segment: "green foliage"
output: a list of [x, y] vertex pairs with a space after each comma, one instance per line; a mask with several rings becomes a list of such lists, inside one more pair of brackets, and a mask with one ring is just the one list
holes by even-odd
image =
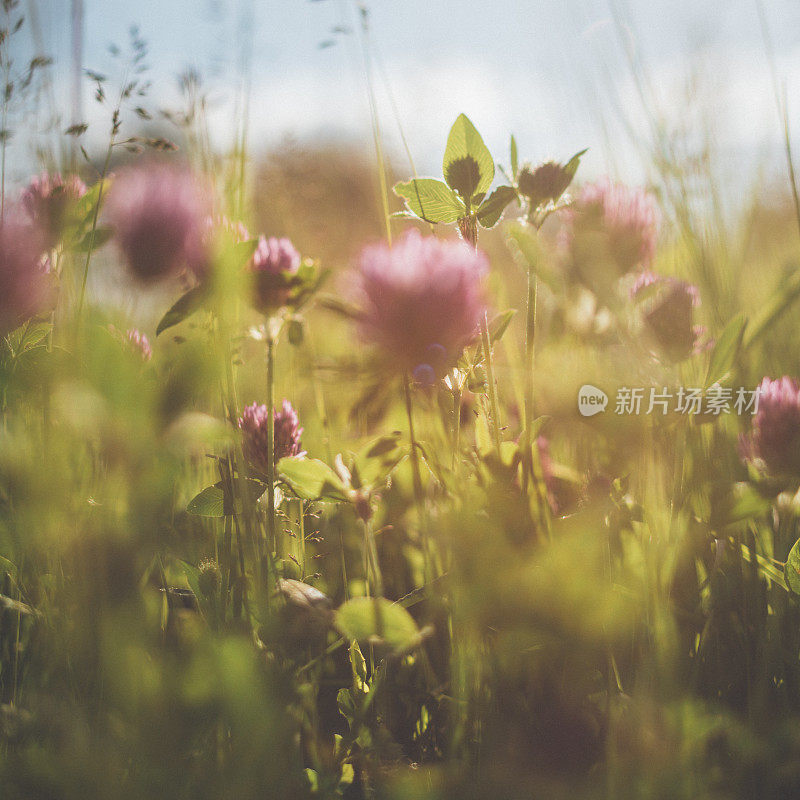
[[510, 138], [510, 161], [512, 177], [516, 182], [519, 170], [519, 163], [517, 143], [513, 133]]
[[485, 228], [491, 228], [495, 226], [500, 219], [504, 211], [509, 204], [517, 199], [517, 193], [511, 186], [501, 186], [494, 190], [480, 205], [477, 212], [477, 219], [481, 226]]
[[415, 178], [395, 185], [394, 191], [405, 200], [407, 208], [413, 215], [430, 223], [451, 223], [458, 222], [460, 226], [471, 225], [475, 221], [485, 228], [492, 228], [497, 224], [507, 206], [517, 198], [517, 191], [509, 186], [498, 187], [487, 197], [495, 175], [494, 161], [482, 138], [469, 119], [463, 114], [457, 118], [450, 131], [444, 153], [443, 168], [444, 182], [431, 178]]
[[300, 309], [310, 301], [329, 278], [331, 274], [330, 270], [322, 267], [316, 262], [305, 261], [299, 268], [297, 273], [292, 278], [290, 284], [291, 292], [287, 303], [288, 307], [296, 311]]
[[527, 226], [515, 223], [508, 226], [509, 239], [515, 246], [520, 259], [523, 263], [525, 270], [534, 273], [552, 292], [561, 293], [563, 282], [561, 276], [557, 274], [543, 253], [536, 237]]
[[495, 172], [494, 160], [480, 135], [466, 115], [461, 113], [451, 128], [448, 137], [443, 160], [443, 174], [448, 186], [457, 192], [466, 203], [470, 204], [474, 202], [477, 195], [483, 195], [488, 191], [493, 181]]
[[793, 270], [784, 273], [778, 286], [770, 298], [763, 305], [750, 321], [747, 327], [744, 338], [744, 345], [745, 349], [750, 347], [770, 329], [787, 310], [791, 308], [800, 295], [800, 270]]
[[790, 590], [796, 595], [800, 595], [800, 540], [792, 546], [788, 554], [785, 569], [785, 580]]
[[214, 517], [223, 517], [226, 513], [224, 499], [224, 492], [221, 486], [208, 486], [195, 496], [190, 502], [187, 507], [188, 512], [199, 516]]
[[392, 434], [380, 436], [370, 441], [354, 455], [351, 469], [353, 485], [357, 488], [366, 487], [376, 487], [384, 484], [396, 466], [407, 455], [407, 449], [401, 442], [402, 433], [396, 432]]
[[715, 509], [717, 525], [724, 526], [760, 517], [767, 513], [770, 508], [770, 503], [754, 486], [744, 482], [740, 482], [733, 485], [728, 493]]
[[735, 363], [741, 347], [747, 321], [741, 313], [731, 320], [726, 326], [713, 347], [705, 380], [705, 386], [710, 386], [718, 382], [724, 381], [728, 376]]
[[[755, 387], [764, 375], [796, 374], [798, 271], [774, 264], [752, 242], [775, 241], [781, 225], [747, 239], [705, 229], [701, 245], [667, 223], [653, 269], [698, 284], [702, 301], [690, 318], [717, 333], [714, 346], [673, 359], [654, 350], [643, 329], [658, 288], [630, 296], [635, 274], [613, 277], [602, 297], [576, 275], [542, 223], [565, 203], [584, 151], [539, 173], [522, 162], [512, 136], [507, 184], [493, 188], [495, 162], [472, 123], [462, 114], [447, 137], [442, 180], [418, 178], [396, 184], [408, 214], [432, 223], [457, 224], [463, 237], [490, 254], [488, 347], [477, 337], [443, 358], [431, 382], [403, 381], [357, 339], [358, 299], [317, 294], [328, 274], [361, 246], [356, 194], [372, 198], [372, 185], [350, 159], [333, 180], [327, 152], [282, 195], [276, 180], [266, 209], [260, 198], [214, 197], [222, 208], [252, 207], [252, 216], [319, 246], [323, 261], [306, 260], [278, 279], [279, 300], [265, 311], [252, 309], [250, 262], [256, 242], [219, 241], [202, 282], [173, 302], [154, 329], [157, 336], [202, 312], [176, 336], [153, 337], [151, 360], [122, 333], [135, 324], [150, 332], [148, 303], [131, 303], [136, 320], [90, 295], [80, 311], [71, 280], [112, 232], [95, 225], [100, 183], [75, 205], [62, 241], [50, 252], [59, 305], [4, 333], [0, 347], [0, 784], [3, 798], [274, 798], [649, 797], [794, 797], [800, 790], [800, 603], [800, 478], [790, 463], [796, 427], [789, 404], [774, 446], [787, 445], [788, 467], [772, 475], [750, 416], [645, 413], [614, 413], [615, 388]], [[244, 404], [280, 402], [285, 396], [298, 411], [304, 455], [281, 459], [267, 478], [248, 464], [237, 420]], [[575, 396], [587, 383], [609, 393], [609, 408], [591, 417], [579, 416]], [[333, 185], [336, 208], [323, 213], [308, 192]], [[500, 234], [491, 230], [515, 201], [522, 214]], [[765, 276], [749, 289], [755, 257]]]
[[114, 233], [113, 229], [107, 226], [103, 226], [86, 232], [81, 239], [73, 245], [74, 249], [78, 252], [87, 252], [92, 251], [101, 247], [111, 239]]
[[[241, 499], [232, 495], [227, 484], [218, 482], [212, 486], [208, 486], [196, 495], [189, 503], [186, 509], [188, 513], [199, 516], [220, 518], [241, 511]], [[250, 499], [257, 500], [265, 492], [265, 486], [259, 481], [252, 479], [246, 479]]]
[[207, 295], [206, 287], [198, 286], [189, 290], [178, 299], [163, 316], [157, 326], [156, 331], [157, 336], [188, 318], [202, 307]]
[[465, 206], [454, 190], [441, 181], [430, 178], [416, 178], [406, 182], [400, 182], [395, 185], [394, 192], [404, 199], [409, 209], [419, 218], [432, 223], [454, 223], [465, 213]]
[[563, 166], [564, 171], [569, 178], [571, 182], [574, 178], [580, 165], [580, 161], [583, 155], [588, 152], [588, 148], [586, 148], [581, 150], [571, 157]]
[[[490, 320], [488, 329], [490, 345], [500, 341], [508, 329], [516, 314], [516, 309], [508, 309], [496, 315]], [[471, 365], [480, 364], [484, 359], [483, 348], [482, 343], [478, 343], [475, 347], [470, 360]]]
[[420, 640], [420, 633], [415, 622], [406, 609], [383, 598], [363, 598], [350, 599], [338, 609], [336, 615], [336, 625], [344, 636], [357, 641], [375, 644], [385, 643], [396, 652], [403, 652], [416, 646]]
[[277, 470], [280, 478], [287, 483], [295, 495], [306, 500], [333, 500], [344, 501], [348, 499], [345, 487], [341, 479], [333, 469], [320, 460], [294, 457], [282, 458], [278, 463]]

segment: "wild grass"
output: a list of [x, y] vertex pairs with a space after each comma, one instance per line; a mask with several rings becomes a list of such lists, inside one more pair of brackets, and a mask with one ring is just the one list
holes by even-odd
[[[242, 48], [233, 148], [215, 153], [207, 136], [205, 87], [195, 73], [182, 76], [184, 105], [155, 126], [138, 34], [118, 76], [90, 75], [101, 103], [110, 95], [108, 148], [60, 168], [81, 173], [87, 192], [39, 189], [40, 206], [6, 186], [0, 228], [0, 781], [2, 798], [568, 798], [787, 798], [800, 792], [800, 558], [797, 226], [790, 131], [786, 125], [787, 182], [753, 192], [733, 215], [693, 202], [696, 183], [714, 178], [706, 162], [685, 163], [656, 117], [651, 120], [653, 185], [636, 189], [584, 181], [577, 156], [531, 164], [512, 138], [508, 153], [491, 153], [466, 115], [442, 133], [443, 175], [417, 176], [411, 152], [390, 162], [375, 93], [386, 77], [364, 12], [358, 17], [375, 159], [354, 148], [288, 142], [257, 164], [248, 147], [250, 54]], [[677, 395], [695, 387], [705, 400], [731, 390], [727, 414], [646, 411], [651, 390]], [[607, 393], [606, 411], [582, 417], [577, 400], [585, 384]], [[766, 391], [757, 415], [732, 408], [737, 389], [752, 393], [760, 384]], [[615, 413], [622, 390], [643, 388], [642, 413]], [[57, 207], [57, 240], [27, 256]], [[162, 175], [141, 203], [130, 175]], [[80, 154], [85, 131], [72, 125], [65, 139]], [[21, 10], [5, 2], [6, 29], [13, 30]], [[776, 79], [776, 94], [785, 126], [790, 114]], [[24, 68], [32, 86], [45, 63]], [[3, 70], [16, 70], [3, 40]], [[2, 119], [18, 112], [7, 96]]]

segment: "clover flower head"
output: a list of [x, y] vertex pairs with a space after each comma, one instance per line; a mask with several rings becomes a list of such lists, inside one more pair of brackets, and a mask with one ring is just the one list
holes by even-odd
[[[242, 417], [237, 421], [242, 434], [243, 452], [248, 463], [263, 474], [267, 473], [269, 464], [268, 441], [268, 409], [266, 405], [255, 403], [243, 409]], [[301, 443], [302, 428], [299, 423], [299, 416], [288, 400], [284, 400], [279, 408], [274, 409], [273, 419], [274, 431], [273, 464], [277, 464], [280, 458], [305, 455]]]
[[115, 180], [109, 194], [107, 206], [108, 217], [114, 228], [118, 244], [134, 277], [142, 283], [150, 283], [162, 278], [179, 273], [184, 268], [194, 271], [202, 271], [208, 263], [208, 255], [204, 237], [204, 222], [207, 216], [207, 202], [197, 179], [185, 169], [158, 163], [125, 169]]
[[86, 194], [87, 188], [83, 181], [73, 174], [62, 178], [61, 174], [44, 172], [34, 177], [21, 194], [20, 201], [31, 220], [42, 232], [45, 248], [49, 250], [56, 246], [61, 238], [75, 203]]
[[300, 254], [288, 238], [268, 237], [261, 235], [259, 239], [252, 261], [252, 269], [257, 272], [265, 272], [276, 275], [283, 273], [293, 274], [297, 272], [301, 262]]
[[550, 203], [556, 203], [570, 185], [573, 175], [561, 164], [554, 161], [547, 161], [535, 167], [523, 166], [518, 177], [518, 184], [519, 192], [527, 198], [532, 210]]
[[624, 275], [639, 267], [647, 270], [654, 258], [657, 244], [659, 216], [654, 200], [644, 189], [628, 187], [606, 179], [582, 187], [575, 202], [564, 214], [566, 225], [562, 235], [562, 244], [580, 273], [596, 269], [598, 264], [607, 264], [616, 275]]
[[288, 238], [268, 237], [260, 236], [250, 264], [250, 271], [253, 277], [253, 304], [256, 309], [268, 314], [286, 305], [291, 295], [292, 281], [299, 269], [301, 262], [300, 254]]
[[770, 474], [777, 475], [789, 474], [800, 475], [800, 386], [795, 379], [785, 376], [778, 379], [764, 378], [758, 388], [758, 408], [753, 420], [751, 435], [742, 440], [742, 454], [748, 459], [760, 459]]
[[24, 219], [17, 209], [10, 209], [0, 221], [0, 336], [5, 335], [28, 319], [42, 313], [50, 307], [53, 299], [52, 282], [46, 270], [47, 261], [42, 258], [44, 236], [38, 227]]
[[464, 242], [423, 236], [412, 230], [390, 247], [383, 243], [369, 246], [362, 252], [357, 282], [363, 313], [359, 323], [362, 338], [378, 347], [390, 367], [406, 371], [425, 384], [443, 376], [474, 336], [486, 309], [483, 280], [488, 270], [487, 258]]
[[694, 310], [699, 304], [699, 294], [696, 286], [680, 279], [661, 276], [645, 270], [637, 276], [631, 288], [631, 297], [641, 304], [644, 327], [648, 335], [660, 352], [671, 360], [678, 361], [685, 359], [698, 349], [698, 342], [704, 331], [702, 327], [694, 324]]
[[152, 357], [152, 349], [148, 337], [137, 329], [129, 329], [126, 334], [126, 338], [133, 350], [137, 352], [141, 355], [143, 361], [149, 361]]

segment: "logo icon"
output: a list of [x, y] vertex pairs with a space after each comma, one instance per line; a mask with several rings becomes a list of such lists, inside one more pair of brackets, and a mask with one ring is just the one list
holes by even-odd
[[608, 396], [601, 389], [589, 384], [581, 386], [578, 395], [578, 408], [581, 415], [585, 417], [589, 417], [604, 411], [608, 403]]

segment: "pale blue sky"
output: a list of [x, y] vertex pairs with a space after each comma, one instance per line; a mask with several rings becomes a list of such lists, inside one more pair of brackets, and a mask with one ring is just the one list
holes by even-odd
[[[701, 125], [704, 118], [714, 120], [716, 144], [734, 169], [740, 169], [743, 153], [751, 165], [777, 163], [779, 132], [754, 0], [497, 0], [481, 3], [458, 0], [373, 0], [369, 5], [372, 40], [384, 71], [377, 74], [380, 109], [389, 149], [400, 153], [400, 145], [382, 77], [388, 78], [413, 153], [423, 172], [435, 172], [449, 123], [463, 110], [472, 118], [499, 159], [506, 160], [508, 134], [513, 131], [526, 158], [562, 157], [588, 145], [591, 149], [585, 168], [592, 174], [611, 170], [627, 178], [641, 173], [628, 136], [646, 130], [646, 121], [623, 50], [624, 41], [645, 63], [656, 105], [671, 124]], [[137, 23], [150, 46], [155, 105], [175, 102], [175, 74], [191, 65], [207, 77], [215, 103], [211, 117], [214, 136], [221, 145], [230, 140], [233, 92], [243, 43], [252, 40], [251, 143], [259, 149], [287, 134], [369, 137], [369, 125], [361, 57], [355, 37], [331, 35], [335, 26], [351, 27], [356, 21], [355, 4], [346, 0], [137, 0], [85, 0], [85, 67], [108, 71], [107, 44], [125, 41], [130, 23]], [[800, 85], [800, 4], [795, 0], [764, 0], [774, 36], [779, 74], [788, 81], [791, 104]], [[58, 98], [69, 98], [64, 77], [68, 65], [70, 0], [35, 0], [46, 48], [57, 57], [56, 83]], [[694, 109], [688, 109], [683, 90], [691, 73], [700, 84]], [[629, 26], [622, 34], [612, 19], [615, 6]], [[87, 86], [87, 120], [96, 114]], [[334, 38], [336, 46], [319, 47]]]

